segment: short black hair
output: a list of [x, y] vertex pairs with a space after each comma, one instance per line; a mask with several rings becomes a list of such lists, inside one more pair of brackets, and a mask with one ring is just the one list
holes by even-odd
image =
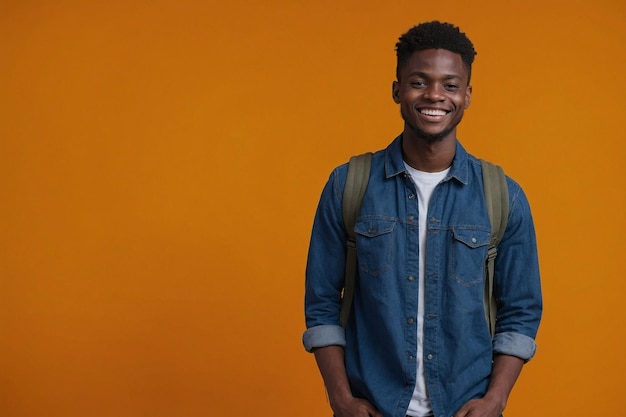
[[397, 64], [396, 71], [396, 75], [399, 79], [400, 68], [408, 61], [412, 54], [416, 51], [428, 49], [444, 49], [460, 55], [468, 70], [468, 83], [471, 76], [471, 67], [477, 53], [468, 37], [456, 26], [449, 23], [444, 23], [436, 21], [422, 23], [413, 27], [400, 37], [396, 45]]

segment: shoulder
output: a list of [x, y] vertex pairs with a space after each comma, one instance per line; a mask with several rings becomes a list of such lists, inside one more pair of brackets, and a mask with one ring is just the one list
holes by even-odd
[[337, 166], [332, 170], [331, 175], [331, 180], [333, 180], [339, 188], [344, 188], [349, 169], [350, 165], [350, 161], [353, 157], [357, 157], [362, 156], [367, 154], [371, 154], [371, 158], [370, 173], [376, 171], [384, 169], [385, 164], [385, 160], [386, 150], [382, 149], [384, 150], [380, 150], [369, 152], [365, 152], [360, 154], [356, 154], [349, 157], [347, 161]]

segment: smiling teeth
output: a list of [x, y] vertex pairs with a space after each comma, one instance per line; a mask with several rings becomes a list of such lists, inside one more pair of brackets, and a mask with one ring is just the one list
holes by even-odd
[[434, 116], [442, 116], [446, 115], [446, 111], [433, 109], [423, 109], [419, 112], [425, 115]]

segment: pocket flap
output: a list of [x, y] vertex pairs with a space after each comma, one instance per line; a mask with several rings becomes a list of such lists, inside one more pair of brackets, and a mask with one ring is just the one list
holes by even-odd
[[380, 220], [364, 220], [356, 223], [355, 228], [355, 233], [368, 237], [374, 237], [392, 232], [396, 223], [392, 221]]
[[482, 230], [464, 229], [453, 229], [453, 233], [454, 239], [466, 245], [471, 248], [475, 248], [486, 245], [490, 244], [490, 233]]

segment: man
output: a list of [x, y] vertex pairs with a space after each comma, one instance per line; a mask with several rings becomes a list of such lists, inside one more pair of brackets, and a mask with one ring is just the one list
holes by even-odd
[[451, 417], [498, 417], [504, 409], [509, 395], [524, 363], [533, 357], [542, 304], [534, 227], [527, 200], [519, 185], [507, 177], [510, 211], [506, 230], [498, 249], [493, 287], [497, 301], [497, 326], [492, 339], [483, 308], [484, 270], [491, 229], [484, 197], [480, 162], [466, 151], [456, 139], [456, 129], [471, 101], [470, 70], [476, 53], [471, 42], [458, 28], [448, 23], [428, 22], [410, 29], [397, 43], [397, 80], [393, 82], [392, 96], [404, 120], [404, 130], [386, 149], [373, 154], [370, 179], [355, 227], [357, 239], [358, 275], [351, 314], [344, 333], [339, 317], [345, 265], [346, 241], [342, 212], [342, 193], [346, 180], [347, 164], [335, 169], [323, 191], [314, 223], [307, 265], [305, 306], [307, 329], [302, 337], [306, 349], [314, 353], [327, 390], [335, 417]]

